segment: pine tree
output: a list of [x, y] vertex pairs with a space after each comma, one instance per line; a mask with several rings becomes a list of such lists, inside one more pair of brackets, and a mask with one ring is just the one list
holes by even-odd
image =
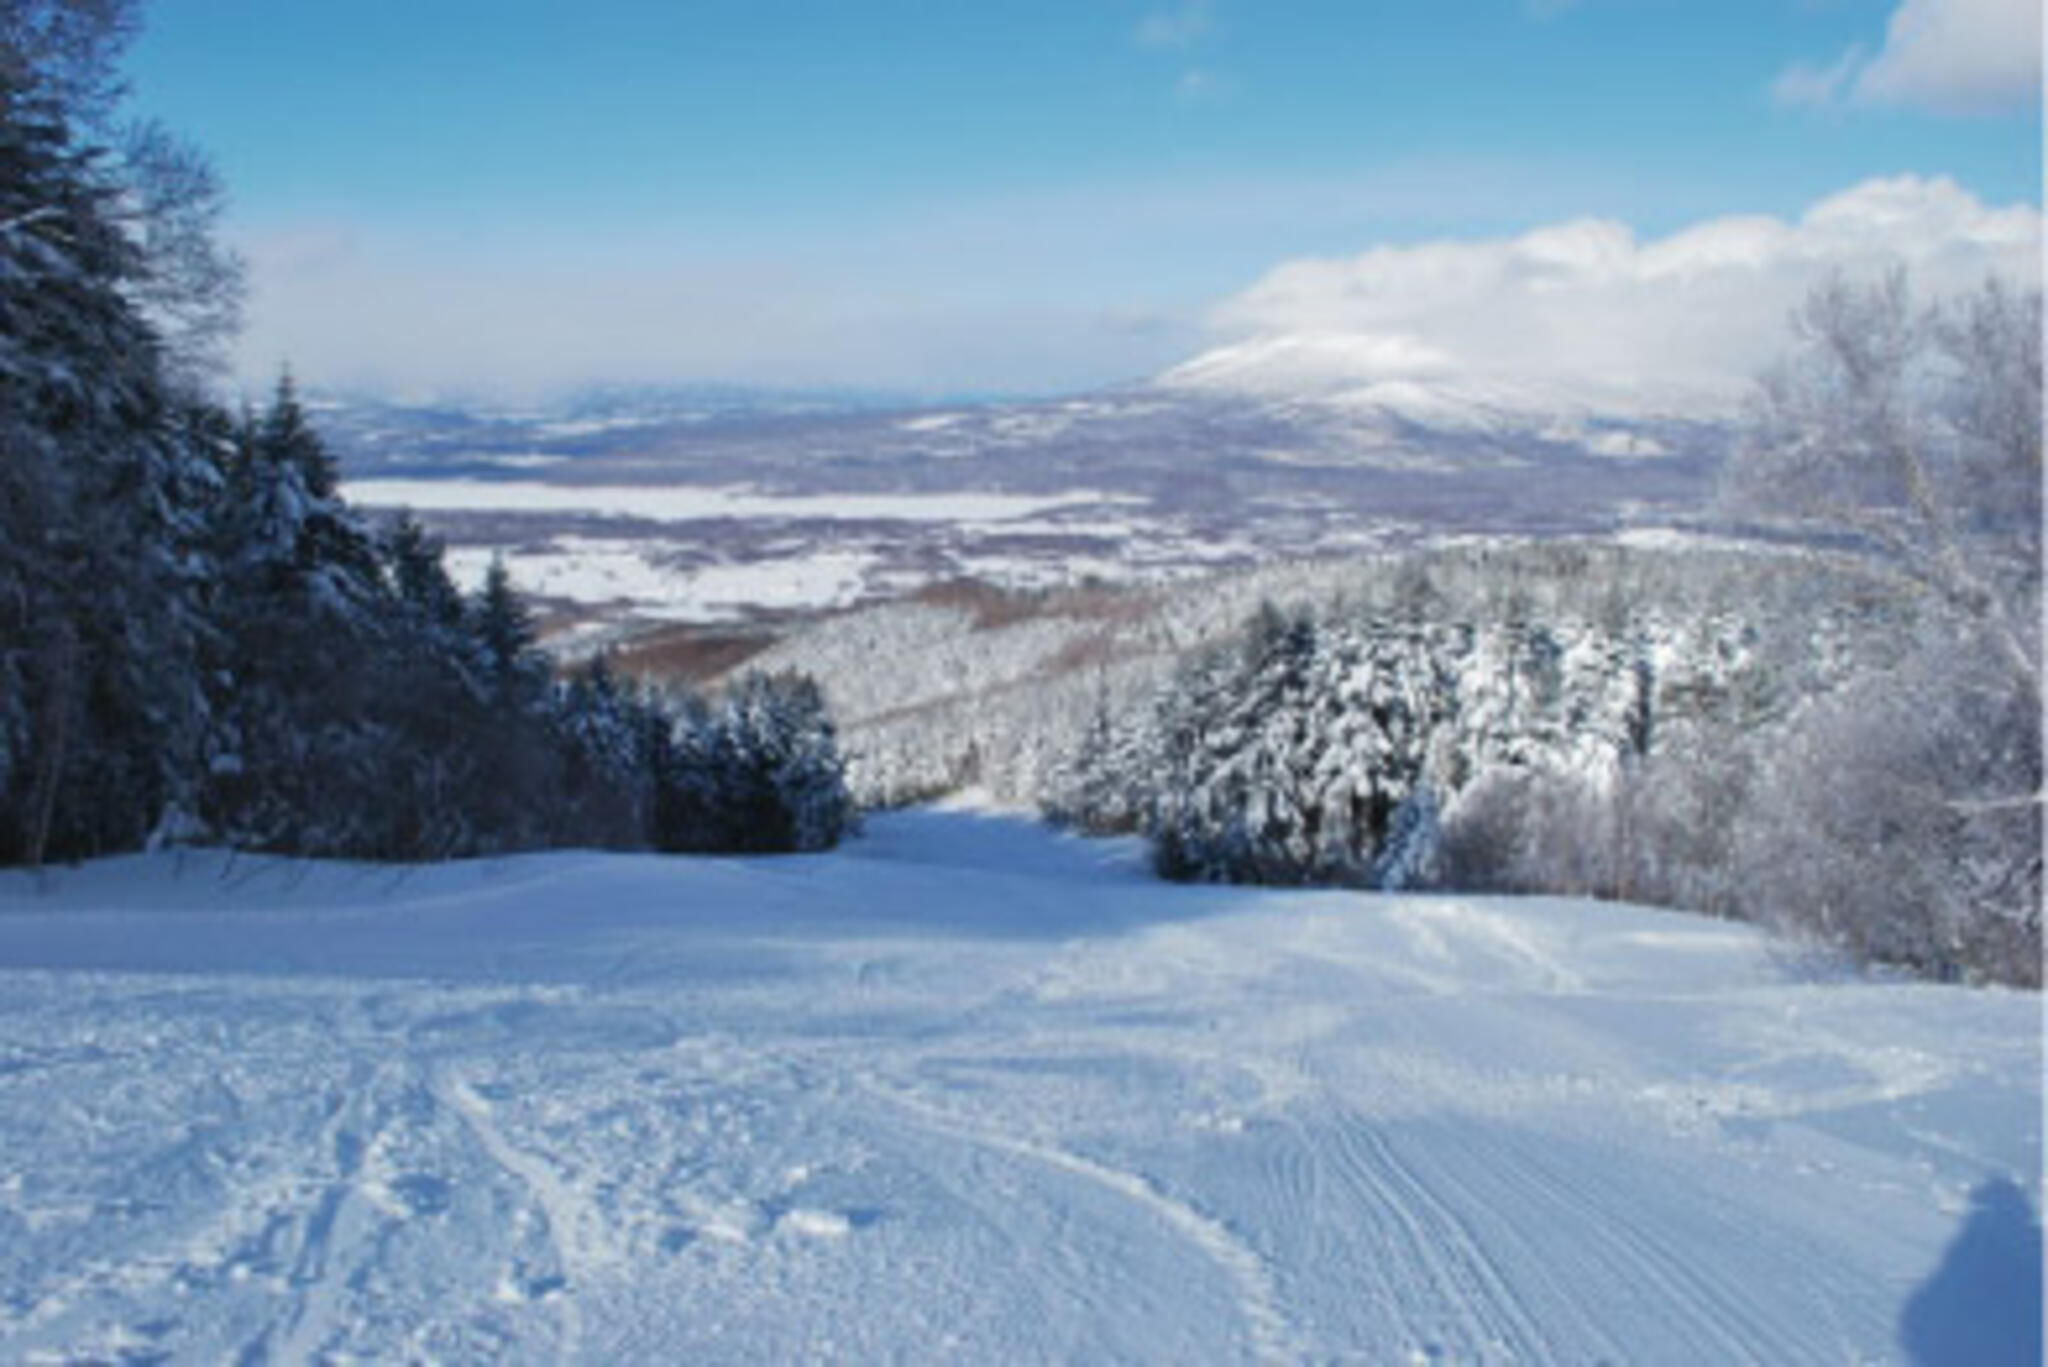
[[277, 466], [290, 470], [308, 500], [331, 501], [339, 490], [337, 464], [310, 425], [298, 397], [296, 385], [289, 369], [281, 374], [270, 406], [263, 417], [257, 431], [257, 443], [265, 458]]
[[1317, 759], [1317, 743], [1304, 705], [1320, 635], [1310, 617], [1286, 614], [1264, 603], [1236, 649], [1213, 655], [1182, 676], [1163, 701], [1161, 726], [1166, 770], [1147, 822], [1158, 868], [1167, 877], [1204, 881], [1299, 882], [1314, 876], [1321, 817], [1309, 799], [1309, 778]]
[[714, 706], [691, 693], [669, 701], [664, 742], [646, 751], [654, 773], [651, 844], [670, 852], [764, 853], [823, 850], [835, 845], [854, 825], [855, 816], [830, 715], [817, 684], [804, 675], [749, 673], [734, 681]]
[[1370, 878], [1371, 886], [1388, 891], [1400, 891], [1431, 886], [1436, 880], [1442, 835], [1439, 806], [1433, 787], [1426, 782], [1415, 785], [1396, 808], [1374, 857]]
[[471, 607], [472, 632], [485, 677], [503, 702], [522, 704], [529, 703], [545, 670], [535, 651], [536, 634], [532, 616], [511, 583], [509, 572], [500, 557], [493, 557], [483, 585]]
[[383, 853], [395, 844], [411, 846], [388, 828], [393, 810], [384, 799], [388, 753], [395, 748], [389, 674], [398, 619], [371, 534], [336, 493], [332, 459], [306, 421], [287, 377], [265, 414], [245, 418], [235, 436], [213, 530], [222, 568], [220, 624], [230, 643], [230, 662], [220, 673], [216, 715], [226, 737], [216, 779], [209, 791], [209, 820], [224, 838], [261, 848], [306, 853]]
[[686, 692], [669, 699], [642, 724], [650, 732], [645, 743], [654, 785], [651, 843], [658, 850], [675, 853], [707, 852], [730, 848], [720, 771], [726, 760], [723, 730], [708, 703], [698, 694]]
[[431, 537], [409, 512], [402, 513], [387, 526], [379, 545], [388, 578], [402, 605], [423, 628], [449, 635], [460, 629], [463, 615], [462, 598], [445, 568], [443, 545]]
[[776, 702], [776, 719], [784, 737], [774, 780], [782, 805], [789, 811], [790, 847], [797, 851], [821, 851], [835, 846], [851, 824], [852, 809], [833, 724], [822, 693], [813, 679], [801, 674], [771, 676], [770, 688]]
[[185, 802], [206, 722], [188, 577], [195, 573], [197, 507], [207, 487], [206, 459], [183, 440], [177, 405], [166, 390], [157, 339], [123, 292], [142, 270], [142, 257], [120, 228], [115, 187], [94, 154], [75, 148], [56, 102], [24, 83], [16, 53], [0, 47], [0, 448], [0, 709], [0, 860], [77, 856], [132, 847]]
[[564, 752], [563, 780], [555, 799], [561, 811], [556, 838], [567, 843], [622, 848], [642, 848], [653, 840], [656, 757], [649, 753], [648, 706], [617, 681], [606, 655], [598, 654], [558, 692], [556, 706], [557, 727]]
[[1100, 692], [1077, 742], [1067, 754], [1056, 760], [1044, 809], [1050, 821], [1094, 835], [1118, 835], [1138, 831], [1145, 815], [1145, 798], [1158, 762], [1153, 712], [1118, 715], [1106, 692]]

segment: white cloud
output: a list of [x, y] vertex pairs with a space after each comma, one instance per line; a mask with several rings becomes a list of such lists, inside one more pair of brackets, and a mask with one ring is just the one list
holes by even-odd
[[1142, 47], [1157, 49], [1182, 49], [1194, 46], [1209, 34], [1212, 24], [1209, 6], [1205, 0], [1188, 0], [1176, 7], [1149, 12], [1141, 20], [1134, 33], [1134, 40]]
[[[238, 347], [244, 377], [264, 389], [287, 360], [308, 384], [413, 392], [550, 390], [598, 380], [864, 386], [920, 392], [1058, 391], [1134, 381], [1194, 352], [1206, 338], [1198, 320], [1223, 286], [1274, 257], [1269, 241], [1361, 237], [1370, 225], [1432, 223], [1491, 214], [1508, 198], [1537, 215], [1562, 214], [1611, 188], [1582, 169], [1552, 160], [1434, 158], [1345, 173], [1125, 177], [979, 195], [954, 195], [794, 220], [781, 232], [657, 219], [553, 224], [516, 217], [455, 227], [366, 218], [242, 225], [234, 243], [251, 260], [250, 324]], [[1225, 100], [1240, 88], [1222, 76]]]
[[1967, 112], [1993, 108], [2027, 107], [2041, 97], [2042, 12], [2039, 0], [1905, 0], [1889, 22], [1885, 47], [1857, 78], [1856, 95], [1878, 102], [1908, 102]]
[[2040, 0], [1903, 0], [1888, 21], [1884, 44], [1873, 56], [1859, 43], [1825, 66], [1798, 62], [1780, 75], [1772, 90], [1781, 103], [1812, 106], [1863, 105], [1914, 105], [1947, 114], [1981, 114], [2038, 107], [2041, 97], [2042, 16]]
[[1601, 410], [1723, 411], [1747, 392], [1752, 376], [1785, 347], [1787, 314], [1813, 284], [1835, 269], [1862, 275], [1902, 264], [1925, 295], [1973, 288], [1991, 273], [2038, 285], [2043, 221], [2034, 207], [1988, 208], [1950, 180], [1909, 177], [1866, 182], [1815, 204], [1795, 222], [1766, 216], [1722, 217], [1646, 242], [1617, 221], [1576, 219], [1506, 239], [1449, 240], [1375, 248], [1352, 258], [1299, 260], [1283, 264], [1213, 311], [1210, 322], [1222, 345], [1167, 374], [1168, 382], [1273, 392], [1345, 392], [1421, 383], [1506, 403], [1573, 404]]
[[[1637, 273], [1673, 289], [1693, 274], [1701, 317], [1668, 309], [1640, 327], [1621, 317], [1615, 374], [1653, 378], [1667, 371], [1656, 329], [1737, 334], [1720, 350], [1742, 374], [1776, 350], [1799, 273], [1777, 303], [1768, 291], [1821, 236], [1869, 238], [1858, 260], [1904, 259], [1932, 281], [1914, 241], [1952, 239], [1946, 277], [1969, 283], [1987, 256], [2027, 254], [1984, 245], [2006, 220], [1943, 182], [1892, 181], [1891, 203], [1871, 185], [1800, 220], [1717, 219], [1666, 239], [1641, 242], [1619, 224], [1572, 222], [1585, 205], [1614, 201], [1612, 181], [1566, 163], [1438, 160], [1341, 175], [1114, 181], [882, 209], [776, 237], [669, 223], [543, 228], [480, 222], [465, 232], [359, 220], [243, 231], [237, 242], [253, 264], [249, 325], [240, 348], [244, 375], [264, 387], [285, 361], [309, 384], [418, 392], [534, 392], [598, 381], [860, 386], [930, 393], [1080, 390], [1154, 374], [1214, 343], [1324, 332], [1335, 341], [1293, 348], [1334, 382], [1354, 373], [1360, 333], [1394, 340], [1364, 347], [1366, 373], [1443, 376], [1519, 374], [1491, 341], [1431, 311], [1442, 298], [1506, 330], [1570, 321], [1575, 300], [1624, 312], [1665, 298]], [[1556, 226], [1514, 244], [1455, 241], [1390, 254], [1391, 281], [1364, 278], [1354, 262], [1301, 263], [1300, 298], [1247, 295], [1228, 316], [1214, 309], [1219, 268], [1250, 278], [1279, 241], [1373, 242], [1492, 217], [1507, 200]], [[1696, 187], [1646, 181], [1630, 191], [1667, 215], [1697, 199]], [[1710, 282], [1753, 275], [1758, 300], [1724, 323], [1708, 315], [1731, 307]], [[1306, 278], [1318, 265], [1333, 278], [1327, 308]], [[1917, 227], [1942, 201], [1954, 205], [1947, 226]], [[1345, 288], [1368, 298], [1353, 312], [1341, 307]]]

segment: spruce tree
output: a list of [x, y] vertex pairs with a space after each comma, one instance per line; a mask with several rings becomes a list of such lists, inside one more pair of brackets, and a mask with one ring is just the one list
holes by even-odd
[[207, 485], [206, 459], [183, 440], [155, 336], [124, 293], [144, 267], [120, 225], [117, 189], [94, 154], [75, 147], [56, 102], [24, 82], [18, 55], [0, 48], [0, 447], [0, 695], [0, 860], [72, 857], [132, 847], [185, 804], [205, 722], [198, 667], [199, 635], [188, 579], [195, 573], [197, 507]]
[[471, 608], [471, 630], [485, 678], [503, 706], [524, 707], [532, 702], [546, 668], [535, 652], [536, 635], [532, 616], [514, 587], [501, 557], [494, 557]]
[[422, 628], [444, 635], [455, 633], [461, 625], [463, 613], [462, 598], [445, 568], [443, 548], [408, 511], [401, 514], [385, 528], [379, 547], [388, 578], [402, 606]]

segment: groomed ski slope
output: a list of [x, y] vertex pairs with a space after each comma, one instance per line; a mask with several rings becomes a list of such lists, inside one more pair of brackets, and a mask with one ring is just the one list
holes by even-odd
[[400, 871], [187, 854], [0, 878], [0, 1359], [11, 1361], [1166, 1362], [2000, 1362], [2039, 1356], [2040, 1003], [2027, 995], [1860, 980], [1773, 952], [1747, 928], [1605, 904], [1169, 887], [1150, 881], [1131, 845], [1074, 841], [1004, 816], [927, 809], [872, 819], [868, 833], [834, 856], [732, 861], [561, 854]]

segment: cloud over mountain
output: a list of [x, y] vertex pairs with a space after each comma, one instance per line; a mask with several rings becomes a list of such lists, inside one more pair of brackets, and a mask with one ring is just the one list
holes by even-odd
[[1781, 74], [1773, 89], [1781, 102], [1795, 105], [1908, 104], [1947, 114], [1979, 114], [2038, 108], [2041, 97], [2042, 12], [2039, 0], [1903, 0], [1889, 20], [1883, 46], [1874, 54], [1857, 44], [1826, 65], [1796, 64]]
[[1506, 239], [1451, 239], [1373, 248], [1353, 257], [1300, 259], [1282, 264], [1213, 310], [1208, 321], [1221, 344], [1161, 377], [1168, 385], [1254, 392], [1406, 396], [1447, 392], [1513, 405], [1681, 412], [1723, 411], [1738, 400], [1757, 370], [1785, 347], [1787, 313], [1813, 284], [1837, 269], [1861, 276], [1903, 265], [1925, 295], [1971, 288], [1991, 274], [2038, 282], [2042, 214], [2033, 207], [1990, 208], [1950, 180], [1903, 177], [1865, 182], [1815, 204], [1794, 222], [1762, 215], [1709, 219], [1662, 238], [1641, 241], [1626, 224], [1593, 218], [1549, 225]]

